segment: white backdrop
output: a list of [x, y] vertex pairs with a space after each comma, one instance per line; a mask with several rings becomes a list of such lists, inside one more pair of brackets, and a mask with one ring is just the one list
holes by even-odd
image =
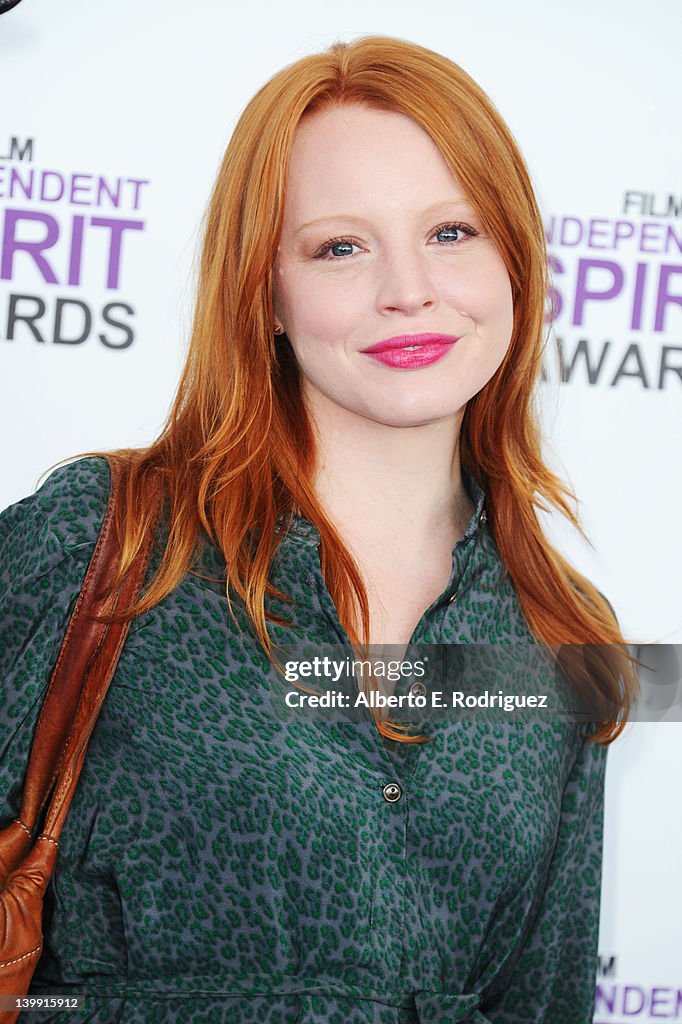
[[[682, 195], [680, 183], [679, 42], [682, 13], [678, 0], [520, 0], [505, 2], [346, 0], [343, 8], [294, 0], [285, 5], [256, 0], [247, 5], [120, 0], [113, 6], [80, 1], [25, 0], [0, 19], [0, 224], [3, 230], [0, 275], [0, 391], [3, 443], [0, 508], [29, 493], [48, 464], [83, 450], [149, 442], [165, 418], [181, 368], [189, 329], [199, 225], [225, 145], [244, 104], [272, 73], [296, 58], [339, 40], [372, 32], [400, 36], [445, 53], [484, 86], [513, 130], [529, 163], [545, 220], [561, 310], [554, 329], [562, 344], [563, 370], [552, 360], [541, 392], [551, 461], [574, 486], [593, 550], [554, 516], [546, 524], [557, 544], [608, 595], [628, 636], [645, 643], [682, 641], [682, 551], [680, 547], [682, 386]], [[670, 721], [630, 727], [609, 753], [601, 947], [602, 971], [595, 1021], [682, 1019], [681, 856], [682, 725]]]

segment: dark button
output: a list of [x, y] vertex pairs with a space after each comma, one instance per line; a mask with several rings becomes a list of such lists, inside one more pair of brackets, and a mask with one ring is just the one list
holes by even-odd
[[411, 687], [409, 692], [411, 696], [418, 697], [422, 697], [426, 696], [427, 691], [425, 686], [423, 682], [415, 682]]
[[390, 803], [398, 801], [402, 795], [401, 787], [395, 783], [388, 783], [383, 787], [382, 792], [385, 800]]

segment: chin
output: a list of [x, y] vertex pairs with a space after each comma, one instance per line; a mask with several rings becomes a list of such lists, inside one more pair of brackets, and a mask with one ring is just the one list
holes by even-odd
[[374, 409], [364, 411], [360, 414], [376, 423], [395, 428], [404, 428], [425, 426], [445, 420], [452, 419], [456, 416], [458, 409], [446, 407], [441, 410], [434, 410], [433, 406], [422, 408], [399, 409], [394, 407], [385, 411]]

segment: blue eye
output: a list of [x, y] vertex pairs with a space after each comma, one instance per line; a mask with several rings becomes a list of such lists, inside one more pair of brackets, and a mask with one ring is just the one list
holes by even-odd
[[436, 233], [437, 235], [441, 235], [449, 233], [451, 235], [455, 234], [459, 236], [463, 233], [461, 228], [454, 225], [449, 225], [439, 229]]
[[[469, 225], [458, 222], [444, 224], [435, 229], [434, 234], [441, 235], [445, 233], [462, 235], [466, 238], [478, 235], [477, 231]], [[455, 239], [454, 242], [461, 244], [462, 239]], [[451, 241], [444, 244], [453, 244]]]
[[350, 238], [337, 238], [331, 239], [324, 243], [314, 254], [314, 258], [319, 259], [341, 259], [346, 255], [350, 254], [347, 252], [342, 254], [334, 253], [330, 256], [329, 253], [333, 250], [340, 248], [352, 249], [352, 247], [360, 244]]
[[[333, 246], [330, 246], [328, 251], [334, 256], [349, 256], [353, 249], [353, 242], [335, 242]], [[344, 251], [339, 252], [340, 249]]]

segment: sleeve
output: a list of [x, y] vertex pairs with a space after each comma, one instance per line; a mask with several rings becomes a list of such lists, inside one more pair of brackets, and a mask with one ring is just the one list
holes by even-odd
[[24, 776], [36, 723], [64, 634], [94, 547], [106, 504], [108, 488], [101, 464], [84, 467], [77, 463], [56, 470], [38, 491], [0, 512], [0, 829], [9, 824], [20, 812]]
[[490, 1024], [591, 1024], [593, 1017], [599, 932], [605, 771], [607, 749], [584, 737], [563, 793], [558, 833], [541, 900], [518, 959], [501, 993], [488, 1003], [482, 1002], [481, 1009]]

